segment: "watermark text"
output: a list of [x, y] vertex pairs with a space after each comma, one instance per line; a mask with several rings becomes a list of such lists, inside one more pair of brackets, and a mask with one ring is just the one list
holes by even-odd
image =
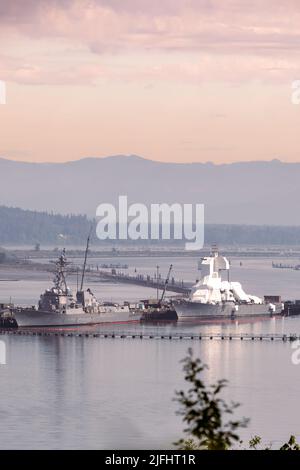
[[2, 340], [0, 340], [0, 365], [5, 365], [6, 363], [6, 345], [4, 341]]
[[291, 100], [292, 104], [297, 105], [299, 105], [300, 103], [300, 80], [294, 80], [291, 84], [292, 92], [291, 96]]
[[0, 80], [0, 105], [2, 104], [6, 104], [6, 83], [4, 81]]
[[185, 240], [185, 250], [198, 250], [204, 247], [204, 204], [184, 204], [174, 203], [170, 205], [165, 203], [157, 204], [151, 204], [149, 208], [144, 204], [140, 203], [128, 204], [127, 196], [123, 195], [119, 196], [118, 207], [108, 203], [103, 203], [99, 205], [96, 211], [96, 217], [100, 219], [97, 224], [96, 232], [97, 236], [100, 240], [163, 240]]

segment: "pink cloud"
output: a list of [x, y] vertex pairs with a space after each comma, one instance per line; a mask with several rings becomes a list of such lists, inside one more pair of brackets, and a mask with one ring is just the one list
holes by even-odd
[[[31, 83], [93, 83], [101, 77], [128, 79], [157, 79], [166, 80], [175, 78], [194, 82], [206, 80], [227, 80], [234, 81], [252, 79], [286, 80], [294, 76], [300, 68], [299, 50], [300, 46], [300, 3], [295, 0], [272, 0], [245, 2], [241, 0], [151, 0], [26, 0], [12, 0], [8, 2], [0, 0], [0, 36], [2, 31], [2, 49], [8, 57], [10, 52], [5, 49], [5, 40], [11, 37], [20, 42], [20, 51], [24, 40], [37, 41], [41, 39], [61, 41], [62, 47], [68, 44], [76, 48], [87, 48], [85, 61], [76, 60], [72, 63], [47, 63], [45, 58], [29, 57], [2, 58], [2, 72], [16, 81]], [[144, 60], [142, 64], [137, 63], [123, 68], [112, 65], [109, 56], [141, 54]], [[151, 54], [168, 55], [168, 63], [146, 64]], [[100, 65], [94, 63], [93, 55], [105, 55]]]
[[287, 0], [283, 3], [276, 0], [254, 1], [247, 3], [242, 0], [186, 0], [159, 0], [79, 0], [29, 0], [25, 2], [20, 0], [12, 0], [8, 2], [1, 0], [0, 5], [0, 22], [23, 34], [35, 37], [53, 37], [66, 38], [91, 46], [95, 52], [98, 47], [101, 52], [108, 48], [109, 52], [112, 48], [124, 50], [129, 48], [191, 50], [207, 48], [213, 48], [223, 53], [227, 46], [230, 53], [233, 47], [262, 48], [266, 51], [273, 48], [299, 48], [300, 30], [299, 32], [300, 5], [297, 1]]
[[93, 64], [75, 64], [59, 66], [50, 66], [46, 63], [37, 61], [35, 62], [20, 61], [19, 59], [13, 59], [10, 57], [0, 55], [0, 75], [1, 79], [21, 84], [36, 85], [94, 85], [98, 79], [110, 77], [113, 73], [105, 66]]

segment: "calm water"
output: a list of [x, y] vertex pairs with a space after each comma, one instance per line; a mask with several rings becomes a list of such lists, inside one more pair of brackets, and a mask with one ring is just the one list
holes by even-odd
[[[7, 365], [0, 365], [0, 448], [51, 448], [97, 448], [101, 449], [170, 448], [175, 440], [181, 437], [183, 428], [180, 417], [176, 416], [177, 405], [173, 400], [175, 391], [184, 387], [181, 361], [190, 346], [211, 368], [205, 373], [207, 381], [214, 381], [219, 378], [227, 378], [230, 383], [224, 397], [243, 403], [237, 414], [252, 418], [250, 424], [241, 434], [245, 440], [255, 434], [263, 436], [265, 442], [279, 443], [294, 434], [300, 439], [299, 418], [300, 366], [293, 365], [291, 344], [278, 341], [261, 342], [205, 340], [201, 342], [157, 340], [143, 340], [64, 337], [24, 337], [2, 336], [7, 348]], [[239, 260], [232, 260], [232, 277], [243, 282], [245, 289], [256, 294], [280, 294], [285, 298], [300, 298], [300, 272], [272, 269], [270, 260], [247, 260], [239, 267]], [[190, 331], [208, 331], [300, 333], [300, 318], [278, 318], [248, 323], [231, 322], [224, 325], [190, 325], [185, 328]], [[5, 276], [1, 272], [1, 279], [11, 279], [0, 283], [0, 299], [5, 300], [12, 296], [16, 303], [35, 303], [40, 293], [49, 283], [47, 274], [26, 280], [26, 276]], [[104, 283], [93, 283], [93, 290], [100, 297], [117, 300], [137, 299], [150, 295], [148, 290], [129, 286]], [[197, 277], [196, 260], [176, 258], [172, 260], [179, 277], [192, 280]], [[154, 271], [158, 260], [126, 260], [131, 269]], [[182, 325], [159, 326], [163, 331], [182, 330]], [[171, 260], [158, 259], [165, 272]], [[158, 330], [157, 325], [148, 328]], [[100, 326], [91, 328], [95, 332]], [[142, 327], [134, 326], [137, 331]]]

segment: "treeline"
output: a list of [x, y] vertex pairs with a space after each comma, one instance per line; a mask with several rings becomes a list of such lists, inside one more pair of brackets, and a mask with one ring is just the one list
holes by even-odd
[[233, 246], [248, 245], [266, 246], [275, 245], [280, 245], [284, 246], [288, 245], [293, 246], [300, 246], [300, 226], [281, 226], [247, 225], [225, 225], [209, 224], [205, 226], [205, 243], [208, 244], [214, 243]]
[[0, 244], [30, 245], [34, 244], [57, 244], [63, 241], [67, 244], [82, 244], [86, 238], [90, 225], [90, 223], [86, 216], [78, 215], [63, 215], [19, 209], [20, 208], [9, 208], [4, 206], [0, 206]]
[[[62, 245], [84, 245], [92, 223], [85, 215], [64, 215], [11, 208], [0, 206], [0, 245]], [[271, 245], [300, 246], [300, 226], [278, 226], [205, 224], [205, 244], [209, 245], [213, 243], [229, 246], [253, 245], [262, 246]], [[122, 244], [153, 244], [151, 240], [143, 240], [131, 241], [123, 240]], [[111, 243], [111, 240], [105, 241], [98, 240], [94, 231], [92, 244]], [[182, 245], [183, 241], [171, 240], [172, 244]], [[163, 244], [170, 243], [164, 239]], [[161, 244], [161, 241], [156, 241], [155, 244]]]

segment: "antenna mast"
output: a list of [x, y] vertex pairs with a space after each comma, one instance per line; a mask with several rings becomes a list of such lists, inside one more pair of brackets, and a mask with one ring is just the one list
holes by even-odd
[[92, 232], [92, 226], [93, 228], [92, 224], [90, 230], [87, 240], [87, 243], [85, 253], [85, 257], [84, 262], [82, 275], [81, 282], [80, 291], [84, 290], [83, 289], [84, 280], [86, 268], [86, 265], [88, 253], [90, 241], [91, 234]]

